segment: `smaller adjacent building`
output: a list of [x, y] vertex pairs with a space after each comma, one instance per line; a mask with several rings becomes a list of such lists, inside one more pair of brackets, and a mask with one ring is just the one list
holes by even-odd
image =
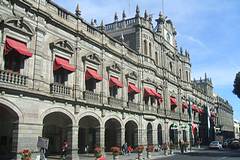
[[239, 139], [240, 137], [240, 122], [239, 122], [236, 120], [234, 120], [234, 138]]
[[215, 98], [215, 109], [217, 114], [216, 119], [216, 128], [215, 126], [216, 139], [223, 140], [229, 138], [234, 138], [234, 128], [233, 115], [233, 111], [232, 107], [227, 100], [225, 100], [219, 96], [215, 94], [214, 96]]

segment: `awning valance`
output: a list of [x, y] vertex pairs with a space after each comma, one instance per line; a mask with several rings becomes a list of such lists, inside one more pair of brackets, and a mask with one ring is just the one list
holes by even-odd
[[192, 110], [196, 112], [198, 112], [199, 111], [197, 105], [196, 104], [192, 104]]
[[96, 80], [97, 81], [101, 81], [104, 79], [98, 74], [97, 70], [92, 69], [88, 68], [87, 69], [85, 73], [85, 80], [88, 80], [92, 78]]
[[77, 69], [75, 67], [69, 64], [69, 60], [68, 60], [64, 58], [59, 57], [55, 57], [55, 62], [54, 63], [53, 70], [56, 71], [60, 69], [64, 69], [70, 72], [73, 72]]
[[128, 93], [132, 93], [137, 94], [141, 92], [141, 90], [134, 85], [136, 84], [130, 83], [128, 85]]
[[111, 87], [115, 86], [119, 88], [123, 88], [123, 86], [122, 82], [119, 81], [117, 77], [110, 77], [109, 86]]
[[7, 54], [11, 51], [13, 50], [17, 53], [27, 57], [31, 57], [32, 55], [32, 53], [28, 51], [27, 45], [23, 42], [18, 41], [10, 38], [8, 37], [7, 37], [5, 42], [5, 46], [4, 51], [5, 49], [5, 54]]
[[144, 88], [144, 97], [151, 96], [155, 96], [155, 94], [153, 93], [151, 88], [145, 87]]
[[203, 114], [204, 113], [204, 109], [202, 108], [200, 108], [199, 111], [199, 113]]
[[170, 98], [170, 102], [171, 106], [177, 106], [177, 102], [176, 98], [171, 96]]

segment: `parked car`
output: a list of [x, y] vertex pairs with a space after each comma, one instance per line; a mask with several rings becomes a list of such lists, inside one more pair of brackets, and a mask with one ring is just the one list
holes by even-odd
[[239, 140], [233, 140], [229, 145], [230, 148], [233, 149], [239, 149], [240, 148], [240, 144]]
[[221, 150], [223, 148], [221, 143], [218, 141], [212, 141], [209, 145], [209, 149], [217, 149]]

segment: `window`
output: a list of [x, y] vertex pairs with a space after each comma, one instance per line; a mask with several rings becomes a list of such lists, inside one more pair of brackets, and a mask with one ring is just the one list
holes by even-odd
[[149, 56], [152, 57], [152, 50], [151, 43], [149, 43]]
[[128, 93], [128, 101], [133, 102], [133, 101], [135, 97], [135, 93], [131, 92], [132, 93]]
[[86, 86], [86, 90], [94, 92], [94, 91], [96, 88], [96, 80], [92, 78], [88, 80], [86, 80], [85, 84]]
[[58, 70], [57, 69], [54, 73], [54, 83], [56, 83], [63, 84], [64, 86], [64, 84], [68, 79], [68, 72], [66, 70], [62, 69]]
[[144, 54], [147, 56], [148, 55], [147, 50], [147, 42], [148, 41], [144, 40]]
[[179, 68], [179, 76], [181, 80], [182, 75], [181, 71], [182, 72], [181, 68], [180, 70]]
[[189, 81], [188, 76], [188, 71], [186, 71], [186, 81], [188, 82]]
[[148, 96], [144, 97], [145, 106], [146, 105], [148, 105], [149, 100], [149, 96]]
[[[9, 70], [11, 71], [20, 73], [20, 69], [23, 68], [24, 68], [24, 57], [19, 55], [19, 54], [12, 53], [8, 53], [8, 54], [4, 56], [5, 62], [4, 70], [5, 68], [5, 70]], [[11, 51], [11, 52], [15, 52], [13, 51], [15, 50]]]
[[158, 54], [159, 53], [155, 52], [155, 61], [158, 66]]
[[113, 87], [109, 87], [110, 95], [111, 96], [115, 98], [116, 98], [116, 97], [118, 93], [118, 87], [116, 86], [111, 86]]
[[173, 67], [172, 62], [169, 63], [170, 71], [172, 72], [173, 71]]

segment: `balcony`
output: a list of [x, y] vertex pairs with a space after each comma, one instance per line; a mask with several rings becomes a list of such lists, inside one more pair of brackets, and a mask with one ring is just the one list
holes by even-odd
[[22, 86], [26, 86], [27, 82], [27, 76], [21, 75], [18, 73], [13, 72], [4, 70], [0, 70], [0, 82], [14, 85]]
[[165, 117], [165, 110], [162, 108], [158, 108], [157, 111], [158, 115], [163, 116], [161, 117]]
[[108, 104], [112, 106], [113, 107], [118, 108], [122, 108], [123, 106], [123, 100], [115, 98], [116, 97], [108, 97]]
[[144, 107], [146, 112], [156, 113], [157, 109], [157, 107], [156, 106], [148, 105], [145, 104]]
[[180, 116], [178, 112], [174, 112], [167, 110], [166, 112], [166, 116], [169, 118], [176, 119], [180, 119]]
[[188, 121], [189, 119], [189, 115], [184, 113], [182, 113], [181, 116], [181, 120]]
[[87, 91], [87, 90], [83, 92], [83, 97], [85, 101], [86, 99], [86, 102], [91, 103], [100, 104], [102, 102], [101, 97], [102, 96], [91, 91]]
[[128, 108], [131, 110], [140, 110], [140, 104], [129, 101], [127, 104]]
[[50, 85], [50, 93], [56, 95], [70, 96], [72, 91], [72, 90], [71, 88], [66, 86], [62, 84], [57, 83], [53, 83], [51, 84]]

